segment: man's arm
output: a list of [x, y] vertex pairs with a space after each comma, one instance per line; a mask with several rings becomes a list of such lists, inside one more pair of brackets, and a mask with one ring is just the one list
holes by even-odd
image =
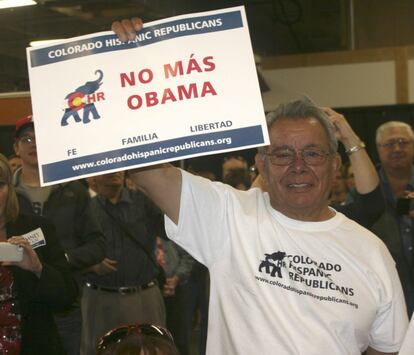
[[[364, 148], [358, 148], [353, 152], [349, 152], [349, 158], [354, 172], [355, 186], [358, 193], [365, 194], [373, 191], [379, 184], [379, 177], [374, 165]], [[354, 147], [360, 147], [362, 142], [353, 130], [343, 115], [338, 113], [330, 108], [324, 107], [322, 109], [328, 116], [334, 125], [335, 126], [338, 140], [344, 145], [346, 151], [347, 151]]]
[[105, 256], [105, 244], [103, 234], [96, 220], [96, 218], [92, 210], [91, 201], [87, 188], [78, 182], [72, 182], [67, 185], [67, 194], [71, 194], [76, 199], [73, 202], [75, 207], [70, 219], [74, 226], [73, 234], [70, 235], [71, 243], [71, 247], [66, 248], [65, 253], [70, 266], [74, 270], [83, 271], [87, 268], [103, 260]]
[[138, 169], [131, 171], [131, 177], [139, 188], [175, 223], [178, 224], [180, 206], [181, 184], [182, 179], [180, 170], [169, 164], [164, 164], [146, 168]]
[[[180, 205], [181, 185], [181, 174], [178, 169], [168, 164], [164, 164], [142, 169], [138, 169], [131, 171], [131, 177], [139, 188], [175, 223], [178, 223]], [[142, 19], [135, 17], [130, 20], [126, 19], [113, 22], [111, 28], [118, 36], [121, 41], [133, 40], [136, 36], [136, 32], [142, 30]]]
[[399, 354], [397, 352], [391, 353], [386, 353], [378, 351], [370, 347], [368, 347], [367, 351], [367, 355], [395, 355]]

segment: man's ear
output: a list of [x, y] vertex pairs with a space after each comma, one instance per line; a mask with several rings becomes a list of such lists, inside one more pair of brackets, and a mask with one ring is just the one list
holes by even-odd
[[340, 154], [336, 152], [334, 162], [336, 166], [335, 167], [335, 171], [334, 169], [335, 175], [336, 176], [337, 171], [340, 171], [342, 164], [342, 159]]
[[264, 169], [264, 155], [259, 153], [258, 152], [255, 156], [255, 165], [258, 170], [261, 176], [262, 175], [263, 177]]

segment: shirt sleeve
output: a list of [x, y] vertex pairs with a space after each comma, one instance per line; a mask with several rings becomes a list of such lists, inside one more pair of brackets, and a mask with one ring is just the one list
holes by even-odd
[[369, 335], [369, 346], [378, 351], [388, 353], [398, 352], [402, 344], [408, 325], [408, 317], [403, 293], [400, 281], [395, 267], [395, 263], [384, 244], [383, 249], [383, 263], [378, 267], [383, 269], [385, 273], [382, 284], [378, 291], [380, 299], [380, 304]]
[[208, 267], [219, 255], [224, 252], [229, 242], [227, 205], [228, 195], [230, 191], [226, 185], [219, 183], [211, 182], [210, 180], [181, 171], [182, 175], [182, 184], [180, 206], [179, 221], [177, 225], [165, 215], [165, 224], [167, 235], [196, 259]]

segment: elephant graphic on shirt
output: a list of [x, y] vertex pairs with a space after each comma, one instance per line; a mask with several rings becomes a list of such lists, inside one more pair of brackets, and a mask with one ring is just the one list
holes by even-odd
[[259, 266], [259, 272], [262, 272], [263, 267], [264, 268], [266, 273], [271, 275], [272, 277], [276, 277], [276, 273], [279, 278], [282, 278], [281, 268], [283, 265], [283, 259], [285, 258], [286, 254], [287, 253], [279, 251], [271, 254], [269, 254], [265, 253], [265, 259], [261, 261], [260, 265]]

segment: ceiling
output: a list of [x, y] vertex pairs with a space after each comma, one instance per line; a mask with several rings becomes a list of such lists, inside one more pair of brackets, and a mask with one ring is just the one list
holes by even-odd
[[244, 4], [246, 8], [253, 48], [256, 55], [263, 56], [347, 49], [348, 45], [348, 26], [349, 0], [255, 0], [247, 1], [217, 0], [101, 0], [39, 0], [38, 5], [18, 8], [0, 10], [0, 92], [13, 92], [29, 90], [25, 49], [30, 41], [55, 38], [67, 38], [109, 29], [111, 22], [117, 19], [139, 16], [145, 21], [149, 21], [181, 14], [224, 8]]

